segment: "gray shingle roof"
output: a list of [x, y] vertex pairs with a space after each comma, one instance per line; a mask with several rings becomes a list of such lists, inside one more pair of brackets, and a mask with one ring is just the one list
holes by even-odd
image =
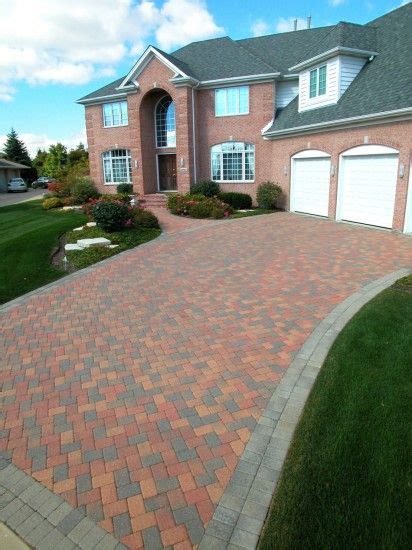
[[[271, 35], [234, 41], [228, 37], [219, 38], [192, 43], [169, 54], [155, 48], [181, 71], [198, 81], [206, 81], [279, 72], [282, 75], [288, 75], [290, 67], [338, 46], [379, 52], [373, 61], [366, 64], [340, 99], [337, 104], [299, 113], [296, 99], [281, 111], [267, 132], [285, 130], [291, 128], [409, 107], [412, 105], [412, 73], [410, 60], [412, 48], [411, 18], [412, 5], [410, 3], [364, 25], [341, 22], [337, 25]], [[119, 94], [117, 89], [124, 77], [87, 95], [79, 101]]]
[[124, 80], [125, 76], [120, 78], [101, 88], [100, 88], [81, 98], [79, 101], [89, 100], [96, 98], [109, 96], [119, 94], [119, 90], [116, 89], [121, 83]]
[[172, 53], [173, 58], [185, 63], [191, 70], [198, 80], [204, 81], [243, 76], [265, 74], [276, 72], [273, 66], [265, 62], [263, 58], [228, 37], [221, 38], [192, 43]]
[[370, 114], [379, 113], [412, 107], [412, 71], [411, 62], [412, 40], [412, 4], [408, 4], [368, 24], [376, 29], [376, 44], [378, 55], [370, 62], [366, 64], [336, 104], [298, 113], [298, 97], [282, 110], [266, 133], [285, 130], [308, 125], [327, 122]]
[[368, 51], [372, 52], [376, 52], [376, 28], [371, 26], [361, 25], [343, 22], [340, 22], [334, 26], [312, 47], [306, 48], [304, 54], [297, 64], [329, 51], [333, 49], [341, 47]]
[[238, 43], [252, 52], [257, 56], [264, 58], [266, 62], [271, 65], [273, 69], [285, 74], [288, 72], [289, 67], [298, 62], [304, 57], [306, 52], [311, 49], [325, 37], [332, 27], [321, 27], [290, 32], [275, 34], [259, 37], [239, 40]]

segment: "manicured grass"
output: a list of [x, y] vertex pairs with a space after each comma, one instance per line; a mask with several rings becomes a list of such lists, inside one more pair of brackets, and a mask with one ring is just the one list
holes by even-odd
[[411, 376], [412, 354], [412, 278], [408, 277], [382, 293], [363, 308], [348, 324], [337, 339], [328, 356], [310, 395], [289, 452], [259, 548], [287, 549], [352, 548], [361, 549], [378, 548], [393, 549], [410, 548], [412, 543], [410, 515], [411, 503]]
[[48, 283], [62, 276], [64, 272], [52, 265], [50, 259], [53, 248], [57, 246], [59, 236], [72, 228], [82, 224], [87, 218], [79, 212], [46, 211], [42, 209], [41, 202], [37, 200], [0, 208], [0, 303], [6, 302], [29, 291]]
[[248, 212], [241, 212], [237, 211], [230, 215], [230, 218], [239, 218], [253, 216], [265, 214], [272, 214], [276, 212], [276, 211], [269, 209], [260, 208], [256, 208]]
[[103, 237], [111, 240], [112, 244], [118, 244], [119, 246], [112, 249], [102, 246], [90, 248], [80, 251], [70, 251], [66, 253], [70, 265], [77, 269], [83, 268], [102, 260], [117, 254], [127, 249], [132, 248], [149, 241], [159, 236], [162, 230], [155, 228], [131, 228], [115, 232], [107, 233], [96, 227], [88, 227], [81, 231], [71, 232], [67, 235], [67, 242], [72, 243], [76, 243], [78, 239], [88, 238]]

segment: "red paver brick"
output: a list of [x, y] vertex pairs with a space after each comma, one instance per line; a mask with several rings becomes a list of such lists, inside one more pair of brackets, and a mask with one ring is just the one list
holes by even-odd
[[[13, 462], [75, 506], [81, 506], [105, 528], [112, 532], [114, 516], [128, 513], [134, 533], [121, 539], [130, 547], [142, 545], [142, 529], [158, 526], [164, 545], [173, 545], [181, 550], [191, 545], [185, 525], [175, 526], [173, 511], [188, 506], [195, 506], [204, 525], [209, 521], [250, 437], [252, 423], [257, 421], [297, 350], [331, 309], [366, 283], [412, 263], [411, 239], [395, 234], [283, 213], [229, 222], [204, 222], [174, 217], [163, 211], [158, 213], [169, 234], [145, 247], [133, 250], [72, 279], [64, 279], [55, 286], [2, 313], [0, 383], [8, 384], [3, 396], [12, 396], [15, 402], [5, 403], [1, 429], [10, 430], [0, 442], [0, 449], [11, 452]], [[203, 486], [209, 460], [223, 459], [222, 466], [209, 473], [214, 482]], [[36, 471], [29, 450], [45, 446], [43, 469], [37, 460]], [[68, 478], [54, 483], [55, 467], [68, 464]], [[40, 396], [27, 411], [19, 406], [32, 396]], [[75, 381], [76, 373], [87, 374], [87, 381]], [[34, 436], [29, 423], [40, 429]]]

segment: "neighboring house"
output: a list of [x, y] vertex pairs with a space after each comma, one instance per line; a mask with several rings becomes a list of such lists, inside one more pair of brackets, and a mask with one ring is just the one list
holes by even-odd
[[171, 191], [188, 192], [192, 183], [204, 177], [219, 181], [222, 189], [246, 192], [254, 196], [259, 183], [269, 180], [279, 183], [284, 191], [283, 207], [289, 210], [390, 228], [412, 231], [412, 190], [407, 206], [407, 194], [412, 142], [412, 5], [408, 4], [364, 25], [341, 22], [336, 25], [234, 41], [228, 37], [192, 43], [170, 54], [150, 45], [127, 75], [79, 100], [85, 106], [91, 175], [102, 191], [114, 191], [118, 182], [132, 182], [136, 191], [143, 195]]
[[0, 159], [0, 192], [7, 192], [7, 185], [11, 178], [17, 177], [21, 177], [20, 171], [26, 169], [30, 169], [27, 166], [1, 158]]

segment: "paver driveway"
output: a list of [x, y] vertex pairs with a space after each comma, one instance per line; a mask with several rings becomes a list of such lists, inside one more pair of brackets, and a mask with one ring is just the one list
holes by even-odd
[[1, 377], [3, 384], [2, 449], [11, 453], [13, 462], [94, 519], [128, 546], [188, 548], [198, 543], [257, 421], [271, 394], [296, 353], [315, 326], [338, 303], [370, 281], [412, 263], [411, 239], [400, 235], [284, 213], [201, 225], [179, 220], [178, 232], [173, 233], [173, 217], [164, 214], [169, 233], [157, 240], [66, 281], [2, 314]]

